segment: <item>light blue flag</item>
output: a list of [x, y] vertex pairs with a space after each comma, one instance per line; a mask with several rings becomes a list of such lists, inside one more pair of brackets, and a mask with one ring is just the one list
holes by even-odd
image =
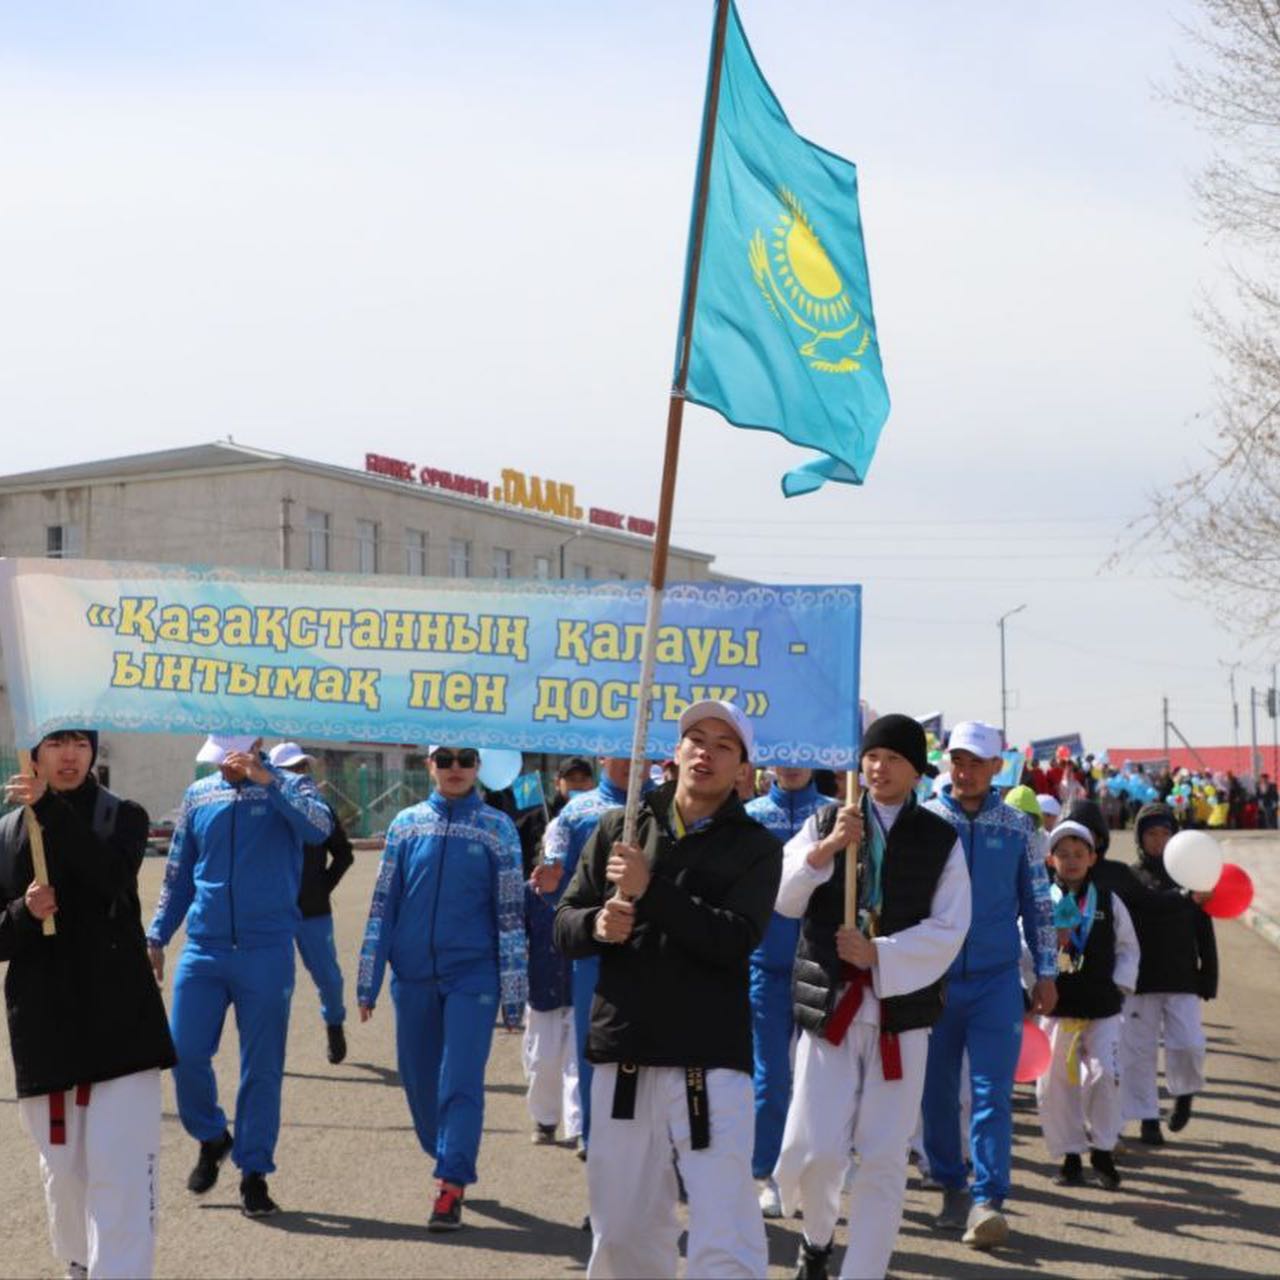
[[874, 322], [859, 209], [856, 166], [796, 135], [755, 61], [732, 4], [727, 29], [685, 398], [717, 411], [736, 426], [774, 431], [796, 444], [821, 451], [824, 456], [787, 472], [781, 486], [788, 497], [813, 490], [828, 480], [863, 483], [890, 407]]

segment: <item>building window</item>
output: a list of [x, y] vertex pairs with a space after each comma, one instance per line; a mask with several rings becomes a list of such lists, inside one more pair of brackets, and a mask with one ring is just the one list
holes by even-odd
[[449, 576], [455, 578], [465, 578], [470, 576], [471, 568], [471, 542], [461, 538], [451, 538], [449, 545]]
[[405, 573], [411, 576], [427, 576], [427, 535], [425, 531], [413, 529], [406, 529], [405, 540]]
[[71, 558], [80, 557], [83, 553], [81, 526], [77, 524], [46, 526], [46, 557], [51, 558]]
[[308, 508], [305, 517], [305, 524], [307, 539], [307, 550], [306, 569], [313, 571], [327, 571], [330, 567], [330, 518], [328, 513]]
[[549, 580], [552, 575], [551, 569], [552, 561], [550, 556], [539, 555], [534, 557], [534, 578], [540, 580]]
[[356, 553], [356, 571], [365, 574], [375, 574], [378, 570], [378, 523], [365, 519], [357, 519], [355, 523]]
[[513, 576], [512, 572], [513, 562], [513, 554], [511, 549], [496, 547], [493, 550], [493, 577], [499, 579], [509, 579]]

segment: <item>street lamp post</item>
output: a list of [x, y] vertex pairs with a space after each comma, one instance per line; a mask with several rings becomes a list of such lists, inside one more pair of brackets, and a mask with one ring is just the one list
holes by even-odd
[[1002, 615], [997, 622], [1000, 635], [1001, 712], [1001, 725], [1003, 742], [1007, 747], [1007, 704], [1005, 624], [1007, 619], [1024, 610], [1027, 606], [1022, 604]]

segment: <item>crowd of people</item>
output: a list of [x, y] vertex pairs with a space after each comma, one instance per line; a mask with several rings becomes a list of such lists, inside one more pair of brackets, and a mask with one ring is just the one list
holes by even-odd
[[[674, 1276], [678, 1265], [679, 1201], [687, 1202], [689, 1275], [762, 1276], [767, 1268], [765, 1219], [803, 1213], [797, 1276], [817, 1280], [831, 1273], [837, 1219], [848, 1205], [841, 1277], [884, 1276], [898, 1237], [913, 1151], [924, 1183], [941, 1193], [934, 1228], [982, 1251], [1005, 1243], [1012, 1173], [1014, 1077], [1029, 1024], [1048, 1036], [1050, 1064], [1035, 1086], [1045, 1145], [1061, 1186], [1119, 1187], [1114, 1153], [1126, 1123], [1140, 1143], [1163, 1143], [1158, 1054], [1163, 1044], [1169, 1131], [1181, 1131], [1205, 1082], [1200, 1004], [1217, 994], [1212, 920], [1163, 869], [1164, 845], [1189, 815], [1154, 791], [1136, 809], [1132, 860], [1112, 851], [1111, 778], [1095, 761], [1028, 764], [1022, 784], [1005, 792], [993, 785], [1005, 768], [1001, 731], [975, 720], [956, 725], [944, 748], [908, 715], [881, 715], [866, 728], [856, 775], [757, 765], [751, 721], [731, 702], [703, 701], [683, 712], [672, 759], [653, 763], [632, 835], [624, 820], [628, 759], [566, 760], [546, 822], [508, 813], [477, 784], [482, 753], [466, 744], [429, 746], [430, 796], [396, 816], [385, 836], [355, 981], [360, 1021], [374, 1018], [388, 970], [399, 1073], [418, 1142], [434, 1165], [429, 1230], [459, 1230], [484, 1131], [484, 1079], [495, 1029], [522, 1034], [532, 1142], [573, 1146], [586, 1165], [592, 1277]], [[180, 1122], [196, 1145], [187, 1189], [204, 1195], [232, 1160], [246, 1216], [269, 1216], [296, 953], [316, 982], [331, 1063], [346, 1055], [344, 988], [333, 939], [330, 894], [352, 862], [351, 848], [297, 744], [213, 733], [198, 758], [216, 769], [185, 793], [157, 906], [144, 931], [136, 884], [148, 834], [145, 812], [95, 781], [96, 732], [70, 727], [39, 742], [32, 771], [9, 778], [5, 798], [20, 807], [0, 821], [0, 946], [22, 1122], [38, 1148], [54, 1252], [71, 1276], [148, 1276], [154, 1256], [161, 1071], [172, 1069]], [[230, 1007], [239, 1029], [240, 1076], [232, 1118], [220, 1106], [212, 1063]], [[162, 995], [167, 944], [186, 925], [166, 1012]], [[40, 876], [27, 813], [35, 819], [48, 869]]]

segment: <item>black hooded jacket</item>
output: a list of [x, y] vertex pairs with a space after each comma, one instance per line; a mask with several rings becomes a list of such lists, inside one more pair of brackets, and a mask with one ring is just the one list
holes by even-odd
[[1131, 911], [1141, 950], [1137, 993], [1192, 993], [1209, 1000], [1217, 996], [1218, 966], [1213, 920], [1170, 878], [1161, 858], [1153, 858], [1142, 852], [1142, 832], [1154, 821], [1176, 826], [1171, 808], [1156, 801], [1140, 808], [1134, 829], [1138, 855], [1131, 871], [1144, 892], [1155, 898], [1156, 908]]
[[43, 936], [41, 924], [27, 911], [23, 897], [33, 878], [31, 851], [19, 810], [0, 820], [0, 961], [8, 961], [5, 994], [18, 1097], [36, 1096], [174, 1064], [176, 1060], [162, 998], [148, 962], [137, 891], [137, 875], [146, 846], [149, 819], [140, 805], [120, 800], [109, 835], [101, 835], [93, 828], [99, 789], [92, 776], [74, 792], [47, 792], [33, 808], [43, 830], [49, 876], [58, 904], [55, 936]]
[[708, 823], [677, 839], [669, 825], [675, 786], [670, 783], [650, 793], [641, 803], [637, 840], [648, 856], [653, 874], [648, 888], [636, 904], [636, 925], [625, 944], [603, 944], [594, 938], [595, 918], [613, 889], [604, 876], [612, 844], [621, 837], [623, 810], [608, 810], [587, 843], [573, 877], [558, 906], [554, 926], [555, 943], [568, 957], [600, 956], [600, 974], [593, 1002], [586, 1056], [590, 1061], [659, 1066], [730, 1068], [750, 1074], [754, 1063], [749, 987], [749, 959], [771, 918], [781, 876], [782, 844], [746, 812], [736, 795], [731, 795]]

